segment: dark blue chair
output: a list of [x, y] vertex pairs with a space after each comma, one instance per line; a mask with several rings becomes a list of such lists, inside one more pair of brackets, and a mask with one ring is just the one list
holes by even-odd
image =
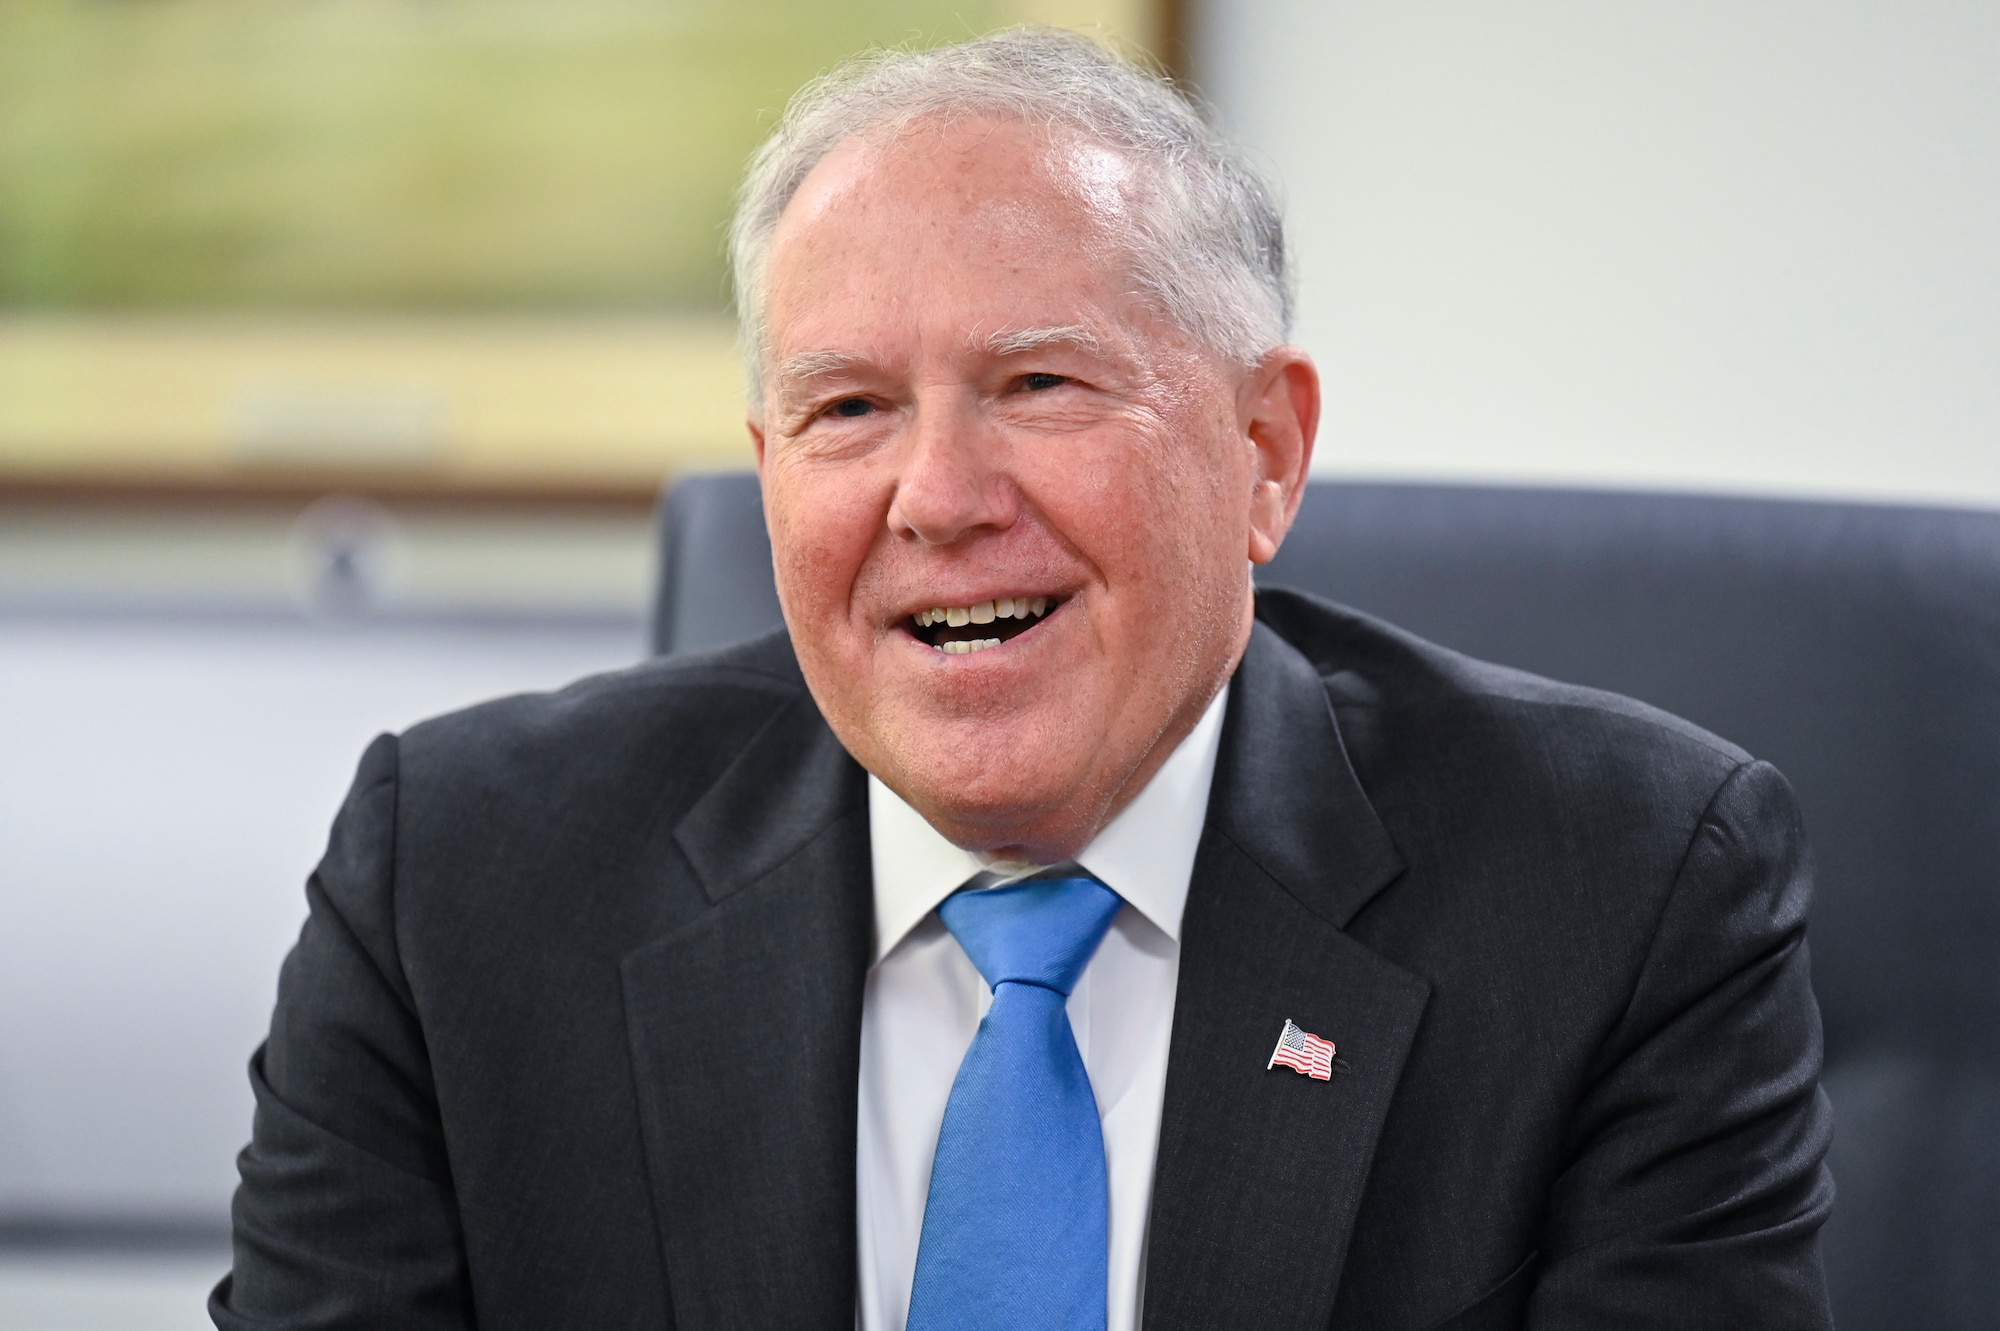
[[[1810, 939], [1827, 1036], [1826, 1086], [1837, 1113], [1832, 1165], [1840, 1195], [1822, 1243], [1837, 1321], [1847, 1331], [2000, 1329], [2000, 515], [1914, 508], [1623, 493], [1314, 482], [1280, 557], [1259, 579], [1314, 591], [1476, 656], [1637, 697], [1694, 720], [1780, 766], [1799, 792], [1817, 857], [1819, 893]], [[658, 652], [718, 646], [780, 623], [755, 478], [737, 474], [686, 478], [661, 503], [663, 570], [653, 628]]]

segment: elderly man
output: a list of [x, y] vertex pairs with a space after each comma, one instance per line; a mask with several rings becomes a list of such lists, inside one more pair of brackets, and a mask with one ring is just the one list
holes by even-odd
[[1312, 362], [1288, 344], [1285, 251], [1272, 199], [1169, 86], [1078, 39], [1032, 31], [852, 64], [801, 94], [751, 168], [734, 237], [740, 311], [755, 373], [751, 419], [788, 634], [434, 720], [371, 748], [333, 835], [253, 1078], [259, 1105], [236, 1208], [236, 1266], [210, 1305], [220, 1327], [681, 1327], [1806, 1328], [1828, 1323], [1814, 1237], [1831, 1203], [1798, 817], [1781, 777], [1728, 744], [1640, 705], [1469, 661], [1332, 605], [1251, 588], [1296, 511], [1319, 408]]

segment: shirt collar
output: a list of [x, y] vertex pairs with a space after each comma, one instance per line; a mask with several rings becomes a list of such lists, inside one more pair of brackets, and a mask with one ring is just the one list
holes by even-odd
[[[1214, 773], [1228, 689], [1226, 683], [1192, 729], [1144, 788], [1076, 857], [1076, 862], [1123, 898], [1170, 938], [1177, 939]], [[874, 961], [878, 962], [945, 899], [988, 865], [979, 857], [951, 843], [891, 789], [871, 774], [868, 783], [875, 935]]]

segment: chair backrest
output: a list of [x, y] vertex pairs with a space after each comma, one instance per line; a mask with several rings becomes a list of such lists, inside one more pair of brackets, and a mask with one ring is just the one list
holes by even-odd
[[704, 650], [755, 636], [782, 625], [757, 477], [748, 471], [689, 475], [664, 491], [656, 514], [660, 559], [650, 634], [655, 654]]
[[[1822, 1242], [1838, 1320], [1843, 1329], [2000, 1327], [2000, 515], [1878, 506], [1550, 490], [1314, 482], [1295, 529], [1262, 579], [1324, 594], [1472, 655], [1635, 696], [1702, 724], [1780, 766], [1799, 792], [1818, 864], [1819, 897], [1811, 932], [1816, 986], [1827, 1026], [1827, 1088], [1837, 1112], [1833, 1166], [1840, 1196]], [[665, 567], [655, 641], [662, 652], [715, 645], [779, 623], [754, 477], [720, 476], [685, 480], [663, 504]]]

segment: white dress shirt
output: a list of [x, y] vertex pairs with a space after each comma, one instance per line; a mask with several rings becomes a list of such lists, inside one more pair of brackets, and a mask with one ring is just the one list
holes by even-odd
[[[936, 1142], [955, 1075], [991, 999], [989, 987], [935, 913], [938, 905], [988, 864], [946, 840], [893, 791], [871, 776], [868, 783], [876, 942], [863, 1003], [857, 1140], [858, 1324], [862, 1331], [904, 1331]], [[1109, 1176], [1108, 1331], [1136, 1331], [1140, 1318], [1147, 1225], [1177, 983], [1181, 919], [1211, 787], [1227, 693], [1226, 686], [1148, 785], [1075, 859], [1126, 902], [1068, 1000], [1067, 1011], [1098, 1106]]]

